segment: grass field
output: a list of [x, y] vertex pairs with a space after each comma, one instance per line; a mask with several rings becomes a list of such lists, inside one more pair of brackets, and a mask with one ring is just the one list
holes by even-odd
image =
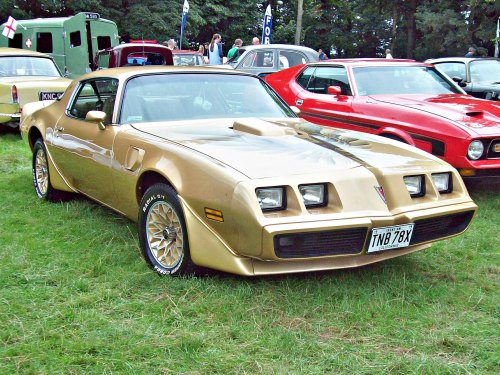
[[147, 267], [140, 254], [135, 224], [83, 198], [56, 204], [41, 202], [35, 197], [31, 180], [31, 154], [17, 135], [0, 133], [0, 244], [0, 374], [274, 374], [498, 374], [500, 370], [499, 284], [500, 268], [500, 186], [485, 184], [470, 190], [480, 209], [470, 229], [462, 236], [435, 244], [431, 249], [375, 265], [352, 270], [270, 277], [246, 278], [214, 272], [191, 278], [160, 278]]

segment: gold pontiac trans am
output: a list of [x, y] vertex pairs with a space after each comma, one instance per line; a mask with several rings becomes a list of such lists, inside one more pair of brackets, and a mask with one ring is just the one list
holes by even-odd
[[57, 66], [51, 56], [37, 52], [12, 48], [0, 48], [0, 125], [14, 128], [18, 127], [22, 109], [25, 104], [42, 100], [51, 100], [63, 93], [71, 81], [70, 79], [63, 78]]
[[360, 266], [403, 255], [429, 247], [432, 242], [457, 235], [466, 230], [477, 209], [456, 170], [444, 161], [408, 145], [368, 134], [322, 127], [308, 123], [296, 116], [297, 109], [288, 107], [264, 81], [246, 73], [209, 68], [155, 67], [110, 69], [87, 74], [72, 83], [62, 98], [47, 107], [42, 101], [24, 107], [21, 127], [22, 135], [33, 152], [33, 181], [37, 197], [50, 201], [58, 200], [67, 192], [81, 193], [137, 222], [141, 249], [148, 264], [159, 274], [191, 273], [198, 265], [242, 275], [254, 275], [325, 270]]

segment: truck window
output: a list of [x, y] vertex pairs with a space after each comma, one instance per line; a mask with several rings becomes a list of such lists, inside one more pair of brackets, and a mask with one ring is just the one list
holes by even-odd
[[46, 33], [48, 32], [44, 33], [37, 33], [37, 50], [38, 52], [47, 53], [52, 53], [53, 51], [52, 33]]
[[109, 48], [112, 46], [111, 43], [111, 37], [109, 36], [98, 36], [97, 39], [98, 46], [98, 50]]
[[23, 37], [21, 33], [16, 33], [18, 34], [15, 34], [13, 39], [9, 39], [9, 47], [14, 48], [18, 48], [22, 49], [23, 47], [23, 43], [22, 45], [23, 39]]
[[81, 45], [81, 38], [80, 31], [77, 31], [70, 33], [70, 43], [71, 47], [77, 47]]

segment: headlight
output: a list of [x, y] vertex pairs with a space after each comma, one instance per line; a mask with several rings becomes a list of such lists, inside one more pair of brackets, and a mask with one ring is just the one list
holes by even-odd
[[470, 159], [474, 160], [478, 160], [482, 155], [484, 151], [484, 146], [482, 142], [478, 140], [474, 140], [476, 141], [472, 141], [469, 145], [467, 154]]
[[406, 176], [403, 178], [407, 189], [411, 196], [412, 197], [420, 197], [425, 195], [425, 192], [424, 179], [422, 175], [417, 175], [419, 176]]
[[262, 210], [264, 211], [277, 210], [282, 210], [286, 208], [285, 203], [285, 195], [283, 187], [268, 187], [266, 188], [260, 188], [256, 189], [256, 193], [258, 201]]
[[432, 174], [432, 178], [433, 182], [440, 194], [446, 193], [450, 193], [452, 190], [452, 184], [451, 175], [448, 171], [447, 173], [440, 173]]
[[299, 185], [298, 189], [302, 196], [304, 203], [306, 207], [320, 207], [324, 206], [328, 203], [327, 199], [325, 184], [315, 184], [313, 185]]

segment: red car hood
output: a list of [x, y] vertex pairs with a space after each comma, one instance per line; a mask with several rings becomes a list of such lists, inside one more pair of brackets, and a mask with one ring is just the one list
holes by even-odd
[[371, 98], [377, 101], [408, 108], [415, 110], [424, 112], [447, 119], [454, 122], [459, 126], [470, 134], [493, 135], [498, 135], [500, 127], [500, 103], [475, 98], [468, 95], [458, 94], [451, 94], [432, 96], [421, 94], [414, 94], [410, 95], [379, 95], [371, 96]]

